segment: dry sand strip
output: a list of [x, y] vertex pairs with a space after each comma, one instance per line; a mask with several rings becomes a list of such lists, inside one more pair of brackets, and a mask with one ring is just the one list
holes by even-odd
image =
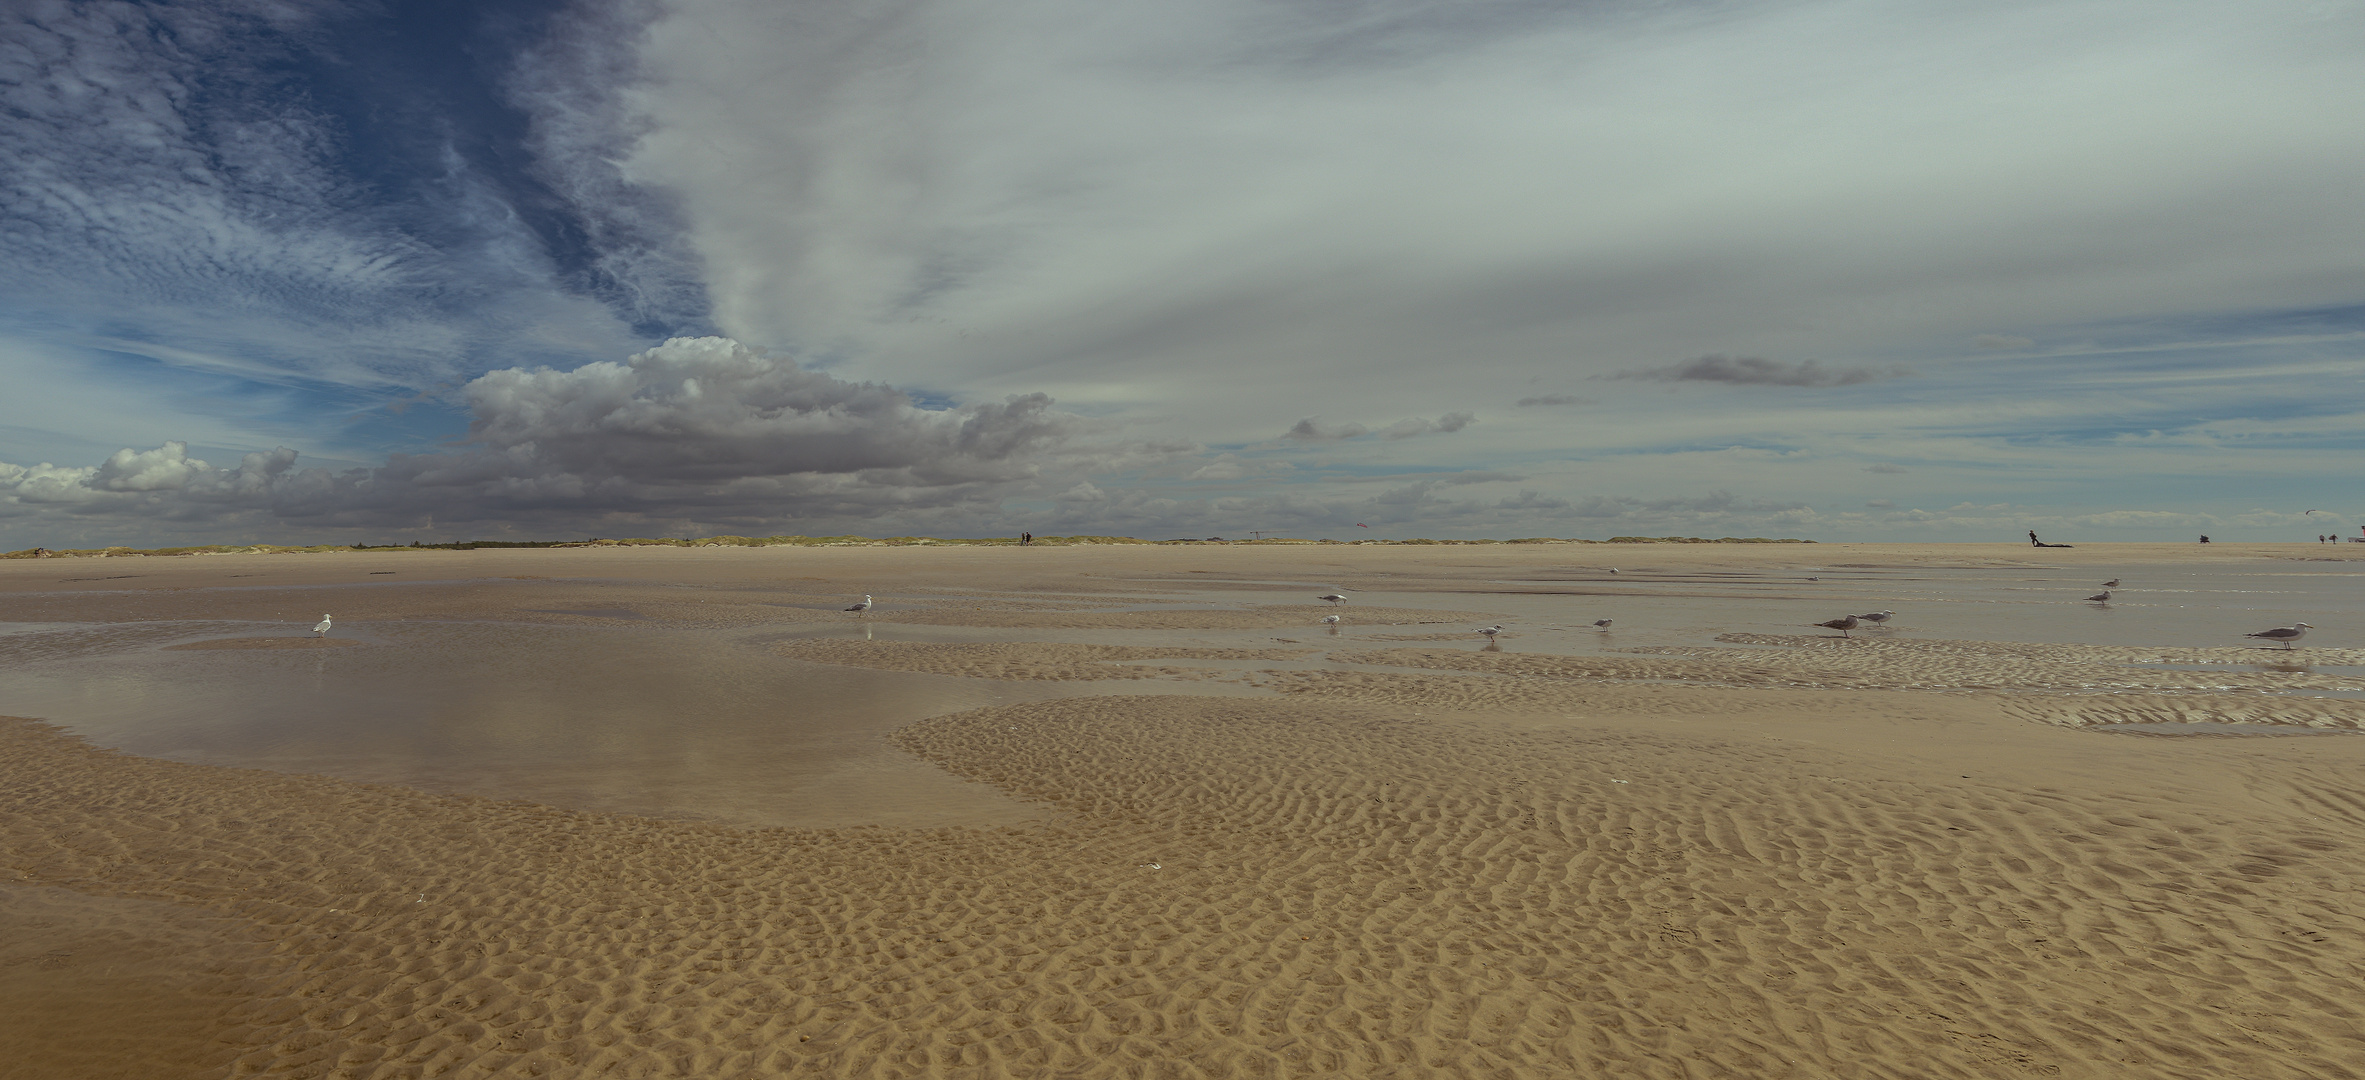
[[[2180, 662], [2156, 659], [2168, 651], [1950, 641], [1865, 641], [1862, 645], [1830, 639], [1727, 635], [1759, 642], [1802, 642], [1801, 647], [1781, 649], [1656, 647], [1621, 650], [1622, 655], [1568, 656], [1538, 653], [1431, 648], [1337, 649], [1327, 653], [1332, 662], [1557, 679], [1679, 680], [1742, 687], [1882, 688], [1937, 690], [2241, 690], [2272, 691], [2365, 689], [2365, 680], [2349, 675], [2241, 669], [2235, 665], [2256, 660], [2261, 650], [2176, 649]], [[2168, 662], [2189, 663], [2194, 669], [2144, 666]], [[2317, 662], [2341, 663], [2340, 657], [2325, 657]]]
[[973, 610], [927, 610], [882, 613], [878, 621], [925, 625], [1058, 629], [1217, 630], [1224, 629], [1319, 628], [1322, 616], [1337, 615], [1345, 626], [1417, 626], [1479, 622], [1488, 617], [1477, 612], [1377, 607], [1332, 608], [1320, 605], [1267, 605], [1241, 609], [1177, 609], [1122, 612]]
[[[1348, 703], [1157, 697], [1074, 699], [974, 711], [917, 723], [896, 741], [942, 766], [1044, 804], [1046, 825], [994, 830], [765, 830], [606, 816], [337, 781], [129, 758], [21, 721], [0, 726], [0, 860], [12, 887], [154, 904], [148, 940], [218, 929], [169, 982], [205, 1036], [154, 1076], [1177, 1077], [2353, 1077], [2365, 1061], [2365, 927], [2355, 752], [2342, 740], [2280, 740], [2232, 754], [2225, 743], [2110, 740], [2014, 721], [1923, 723], [1870, 757], [1853, 744], [1903, 729], [1881, 702], [1820, 701], [1811, 715], [1783, 695], [1629, 685], [1623, 692], [1721, 696], [1726, 729], [1444, 720]], [[130, 996], [0, 1046], [14, 1062], [135, 1016]], [[1827, 743], [1765, 741], [1759, 730], [1824, 733]]]
[[803, 661], [980, 678], [1015, 680], [1189, 679], [1239, 678], [1241, 673], [1216, 667], [1153, 663], [1171, 660], [1234, 661], [1290, 661], [1313, 654], [1311, 649], [1255, 649], [1175, 646], [1171, 647], [1122, 646], [1101, 644], [1019, 642], [974, 644], [855, 641], [840, 639], [806, 639], [780, 643], [773, 648], [782, 656]]

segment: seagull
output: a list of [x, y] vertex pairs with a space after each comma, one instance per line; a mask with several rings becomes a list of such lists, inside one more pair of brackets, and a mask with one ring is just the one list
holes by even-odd
[[2117, 577], [2102, 584], [2102, 587], [2106, 589], [2114, 589], [2120, 586], [2121, 582]]
[[2083, 598], [2086, 601], [2107, 604], [2111, 597], [2111, 593], [2107, 590], [2103, 592]]
[[1612, 623], [1613, 619], [1603, 618], [1595, 621], [1593, 624], [1598, 630], [1606, 632], [1610, 627]]
[[1348, 599], [1344, 595], [1337, 593], [1320, 594], [1317, 598], [1331, 603], [1335, 605], [1345, 602]]
[[1845, 638], [1849, 632], [1860, 624], [1857, 616], [1851, 615], [1842, 618], [1820, 622], [1816, 626], [1840, 630]]
[[1499, 625], [1493, 625], [1491, 626], [1477, 628], [1475, 632], [1486, 637], [1491, 643], [1495, 638], [1504, 628]]
[[1883, 611], [1859, 614], [1853, 617], [1862, 621], [1877, 624], [1884, 624], [1896, 613], [1892, 610], [1883, 610]]
[[1619, 570], [1614, 567], [1609, 569], [1609, 573], [1614, 575], [1619, 573]]
[[2250, 637], [2282, 642], [2287, 650], [2292, 648], [2292, 643], [2304, 637], [2308, 629], [2312, 628], [2311, 624], [2297, 622], [2288, 626], [2244, 635]]
[[872, 608], [873, 604], [872, 595], [864, 594], [864, 600], [843, 610], [851, 612], [866, 612]]
[[1320, 622], [1326, 625], [1335, 626], [1339, 624], [1341, 620], [1340, 616], [1336, 614], [1323, 616]]
[[329, 614], [324, 614], [321, 621], [315, 625], [312, 632], [325, 638], [326, 633], [331, 629], [332, 618]]

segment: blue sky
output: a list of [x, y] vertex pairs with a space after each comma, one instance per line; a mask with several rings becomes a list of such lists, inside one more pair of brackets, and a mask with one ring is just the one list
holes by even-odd
[[1782, 535], [1831, 540], [2302, 538], [2365, 524], [2353, 468], [2365, 426], [2365, 143], [2365, 5], [2331, 0], [2264, 4], [1715, 2], [928, 0], [280, 3], [234, 2], [12, 4], [0, 38], [0, 546], [747, 533], [1465, 536]]

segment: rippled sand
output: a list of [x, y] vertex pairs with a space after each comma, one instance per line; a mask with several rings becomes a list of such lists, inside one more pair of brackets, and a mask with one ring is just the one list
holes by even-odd
[[[341, 606], [338, 625], [425, 609], [485, 620], [533, 609], [626, 610], [660, 625], [805, 628], [837, 616], [786, 602], [768, 580], [800, 575], [799, 597], [898, 579], [902, 594], [993, 580], [1017, 605], [996, 623], [991, 596], [963, 600], [956, 641], [789, 637], [771, 646], [778, 660], [1016, 682], [1128, 680], [1114, 690], [916, 718], [887, 738], [920, 759], [1035, 808], [1033, 820], [989, 827], [784, 829], [656, 819], [127, 756], [25, 720], [0, 727], [0, 1009], [39, 1021], [0, 1023], [0, 1076], [1128, 1076], [2341, 1077], [2365, 1062], [2364, 950], [2363, 738], [2125, 739], [2061, 727], [2123, 720], [2356, 727], [2338, 672], [2256, 670], [2256, 652], [1777, 635], [1554, 652], [1328, 635], [1239, 603], [1236, 622], [1182, 620], [1163, 641], [1080, 619], [1166, 596], [1179, 575], [1253, 557], [1257, 575], [1432, 593], [1448, 622], [1489, 607], [1459, 563], [1551, 559], [1555, 551], [1207, 549], [1083, 555], [1052, 573], [1012, 552], [730, 553], [694, 559], [560, 552], [440, 563], [445, 573], [542, 570], [549, 585], [427, 585]], [[74, 597], [0, 563], [0, 589], [49, 620], [89, 611], [125, 623], [192, 616], [189, 588]], [[226, 559], [186, 573], [336, 574], [324, 563]], [[317, 615], [319, 580], [285, 598], [213, 597], [205, 612], [272, 603]], [[1727, 548], [1719, 565], [1811, 557]], [[877, 632], [942, 625], [882, 611]], [[1864, 557], [1940, 558], [1947, 550], [1904, 548]], [[1110, 640], [1043, 640], [1030, 635], [1082, 629]], [[2000, 546], [1951, 553], [1962, 560], [2011, 558]], [[1618, 551], [1630, 573], [1661, 553]]]

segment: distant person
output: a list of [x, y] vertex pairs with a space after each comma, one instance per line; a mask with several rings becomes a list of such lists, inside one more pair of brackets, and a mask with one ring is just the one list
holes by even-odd
[[2032, 546], [2042, 547], [2043, 546], [2039, 540], [2037, 535], [2032, 529], [2028, 534]]
[[1031, 532], [1022, 532], [1021, 539], [1022, 546], [1026, 546], [1031, 545], [1032, 539]]
[[2210, 538], [2205, 534], [2200, 536], [2199, 543], [2205, 544], [2210, 542]]

